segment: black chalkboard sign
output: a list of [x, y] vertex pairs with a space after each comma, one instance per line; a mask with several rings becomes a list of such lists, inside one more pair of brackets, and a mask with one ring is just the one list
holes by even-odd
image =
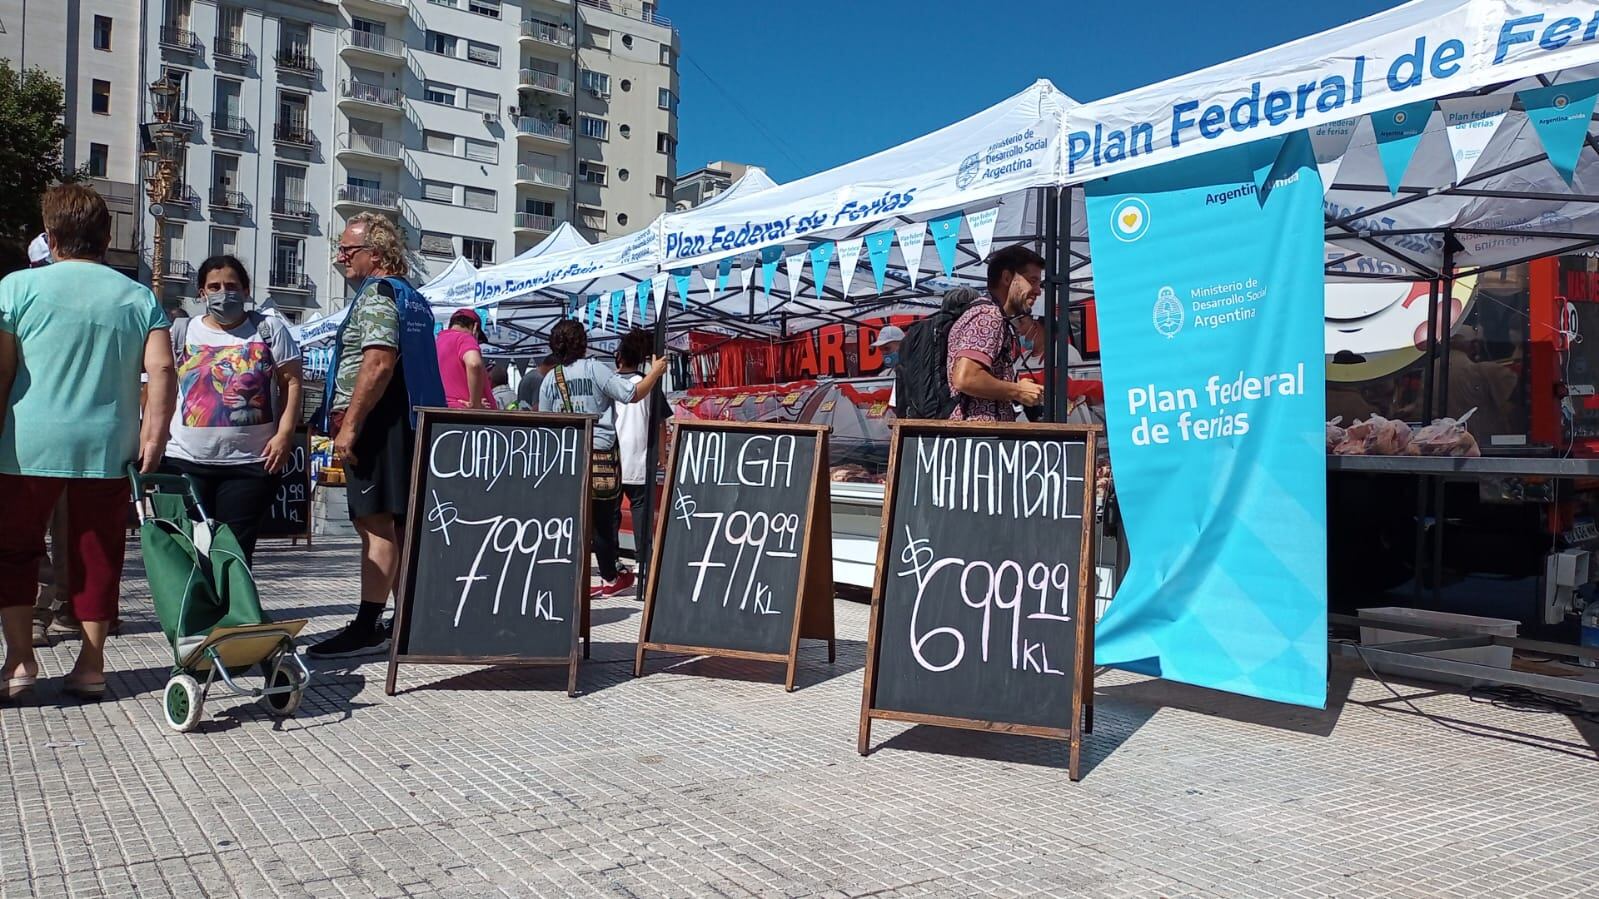
[[1026, 734], [1070, 740], [1069, 777], [1077, 780], [1084, 704], [1092, 696], [1092, 611], [1093, 475], [1099, 428], [1088, 426], [907, 421], [897, 423], [891, 447], [870, 626], [858, 750], [868, 753], [872, 718]]
[[827, 639], [830, 662], [834, 655], [830, 506], [822, 487], [828, 452], [828, 427], [819, 425], [686, 420], [678, 425], [667, 469], [668, 487], [656, 528], [645, 607], [635, 662], [635, 676], [642, 673], [646, 650], [663, 650], [787, 663], [787, 690], [793, 690], [799, 639]]
[[308, 428], [296, 428], [292, 452], [288, 464], [277, 475], [274, 497], [259, 533], [261, 537], [274, 538], [311, 539], [311, 495], [312, 487]]
[[420, 409], [402, 579], [386, 690], [392, 696], [399, 662], [570, 666], [568, 692], [575, 695], [579, 637], [588, 635], [589, 527], [589, 462], [594, 417], [473, 410]]

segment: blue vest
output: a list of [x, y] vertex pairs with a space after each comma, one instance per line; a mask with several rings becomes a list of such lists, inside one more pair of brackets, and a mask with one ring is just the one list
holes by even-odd
[[[386, 281], [395, 294], [400, 330], [400, 362], [398, 374], [403, 378], [411, 409], [410, 418], [413, 429], [416, 424], [416, 407], [442, 407], [446, 405], [435, 343], [434, 314], [427, 299], [404, 279], [392, 277], [370, 278], [362, 284], [358, 295], [376, 280]], [[332, 408], [338, 370], [350, 317], [346, 317], [339, 329], [326, 377], [323, 402], [318, 424], [323, 433], [327, 433], [327, 415]]]

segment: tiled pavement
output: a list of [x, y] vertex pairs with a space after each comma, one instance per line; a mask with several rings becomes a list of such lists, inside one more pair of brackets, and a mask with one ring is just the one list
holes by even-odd
[[[855, 754], [866, 608], [839, 601], [840, 659], [829, 667], [822, 647], [806, 647], [798, 693], [784, 694], [777, 666], [662, 657], [637, 681], [628, 672], [639, 607], [626, 598], [599, 603], [594, 659], [582, 668], [580, 698], [566, 698], [563, 671], [402, 668], [400, 696], [384, 697], [382, 662], [320, 670], [299, 716], [281, 724], [240, 700], [213, 699], [199, 734], [167, 733], [157, 705], [169, 658], [134, 559], [126, 591], [127, 633], [113, 642], [113, 698], [95, 707], [59, 703], [51, 687], [36, 707], [1, 709], [0, 895], [19, 896], [691, 896], [949, 896], [1026, 894], [1104, 896], [1599, 896], [1599, 727], [1555, 715], [1505, 709], [1416, 685], [1395, 685], [1434, 721], [1418, 716], [1374, 680], [1337, 668], [1329, 712], [1301, 711], [1108, 672], [1099, 679], [1098, 730], [1088, 741], [1086, 779], [1069, 783], [1059, 743], [877, 722], [871, 757]], [[355, 589], [354, 546], [333, 541], [310, 548], [267, 544], [257, 567], [273, 610], [304, 609], [320, 632], [342, 623]], [[45, 673], [59, 675], [74, 650], [70, 642], [44, 652]]]

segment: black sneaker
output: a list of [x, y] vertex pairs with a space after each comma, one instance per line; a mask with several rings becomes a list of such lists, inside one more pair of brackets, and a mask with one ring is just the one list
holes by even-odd
[[352, 620], [346, 627], [333, 636], [308, 648], [306, 652], [307, 656], [315, 658], [344, 658], [379, 654], [388, 650], [390, 640], [389, 630], [381, 621], [367, 628], [361, 628], [357, 621]]

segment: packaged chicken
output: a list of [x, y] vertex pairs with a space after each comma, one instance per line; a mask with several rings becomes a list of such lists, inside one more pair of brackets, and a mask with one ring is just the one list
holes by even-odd
[[1457, 419], [1441, 418], [1417, 430], [1410, 442], [1408, 451], [1409, 455], [1459, 457], [1475, 458], [1481, 455], [1480, 448], [1476, 440], [1466, 428], [1466, 422], [1477, 409], [1473, 408]]
[[1387, 419], [1374, 415], [1371, 420], [1376, 423], [1369, 453], [1373, 455], [1404, 455], [1412, 438], [1412, 430], [1405, 421]]
[[1326, 423], [1326, 448], [1328, 453], [1334, 453], [1336, 448], [1345, 439], [1347, 432], [1340, 425], [1343, 416], [1337, 416]]

